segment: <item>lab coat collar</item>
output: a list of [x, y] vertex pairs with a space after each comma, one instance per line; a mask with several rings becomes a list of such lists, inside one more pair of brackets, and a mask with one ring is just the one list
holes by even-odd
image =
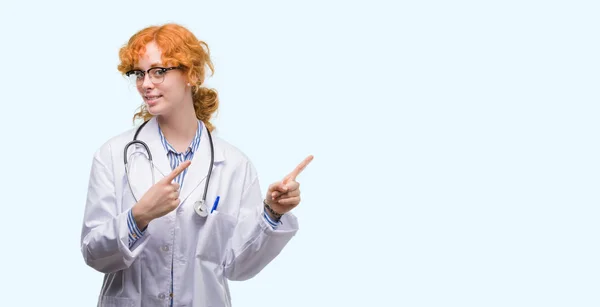
[[[188, 196], [197, 189], [201, 189], [200, 193], [203, 193], [204, 189], [204, 182], [208, 174], [211, 156], [210, 141], [206, 127], [203, 123], [200, 138], [200, 143], [198, 148], [194, 154], [192, 160], [185, 177], [180, 193], [180, 199], [182, 203], [188, 198]], [[216, 163], [217, 164], [224, 161], [223, 149], [217, 146], [215, 136], [211, 134], [213, 141], [214, 152], [213, 171], [214, 172]], [[211, 175], [211, 179], [215, 177]]]
[[[196, 120], [198, 121], [198, 125], [195, 136], [194, 137], [191, 142], [188, 146], [184, 151], [185, 154], [188, 150], [194, 153], [197, 151], [200, 143], [200, 136], [202, 132], [204, 124], [200, 120]], [[159, 135], [164, 148], [165, 148], [167, 152], [171, 152], [175, 154], [181, 154], [181, 152], [176, 151], [172, 145], [166, 139], [159, 125]]]

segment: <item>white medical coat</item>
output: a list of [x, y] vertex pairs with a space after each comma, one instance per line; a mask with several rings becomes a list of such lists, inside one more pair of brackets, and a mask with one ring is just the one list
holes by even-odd
[[[205, 218], [198, 216], [193, 209], [194, 202], [201, 199], [210, 161], [209, 139], [204, 128], [198, 150], [193, 157], [180, 192], [181, 205], [167, 215], [150, 222], [143, 237], [129, 249], [128, 242], [127, 212], [135, 203], [127, 183], [124, 167], [124, 146], [133, 139], [135, 128], [108, 140], [94, 155], [92, 165], [81, 236], [81, 251], [86, 264], [105, 274], [97, 306], [135, 307], [170, 306], [171, 266], [173, 264], [173, 306], [232, 306], [227, 280], [245, 280], [253, 277], [277, 256], [298, 230], [297, 218], [291, 212], [284, 215], [276, 231], [263, 219], [263, 199], [256, 171], [247, 157], [237, 148], [214, 136], [214, 163], [206, 200], [209, 210], [218, 195], [220, 199], [217, 210]], [[128, 152], [131, 185], [138, 201], [151, 185], [150, 165], [141, 146], [131, 145]], [[152, 118], [139, 134], [138, 139], [146, 142], [151, 151], [154, 163], [156, 182], [171, 171], [166, 153], [160, 141], [156, 118]]]

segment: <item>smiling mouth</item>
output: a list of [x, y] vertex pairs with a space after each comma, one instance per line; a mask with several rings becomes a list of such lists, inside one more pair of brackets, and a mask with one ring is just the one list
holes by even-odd
[[163, 96], [161, 95], [147, 95], [143, 97], [149, 102], [153, 102], [157, 100]]

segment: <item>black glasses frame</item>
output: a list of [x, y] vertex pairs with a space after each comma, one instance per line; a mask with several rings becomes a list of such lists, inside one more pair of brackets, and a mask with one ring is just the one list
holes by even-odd
[[[173, 67], [153, 67], [145, 71], [141, 70], [131, 70], [125, 73], [126, 76], [129, 77], [134, 74], [134, 73], [139, 72], [142, 74], [140, 78], [136, 80], [136, 82], [145, 80], [144, 79], [146, 74], [152, 76], [151, 72], [154, 71], [162, 71], [160, 72], [165, 73], [168, 71], [176, 69], [181, 69], [181, 67], [180, 66], [177, 66]], [[163, 82], [164, 81], [164, 77], [163, 75], [160, 81], [161, 82], [154, 82], [154, 81], [152, 77], [150, 77], [151, 82], [155, 84], [159, 84]]]

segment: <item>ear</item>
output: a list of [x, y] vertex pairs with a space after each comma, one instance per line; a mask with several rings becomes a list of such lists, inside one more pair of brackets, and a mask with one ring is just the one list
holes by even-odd
[[194, 87], [195, 86], [200, 86], [203, 82], [204, 80], [197, 73], [193, 72], [189, 74], [188, 73], [187, 78], [188, 86]]

